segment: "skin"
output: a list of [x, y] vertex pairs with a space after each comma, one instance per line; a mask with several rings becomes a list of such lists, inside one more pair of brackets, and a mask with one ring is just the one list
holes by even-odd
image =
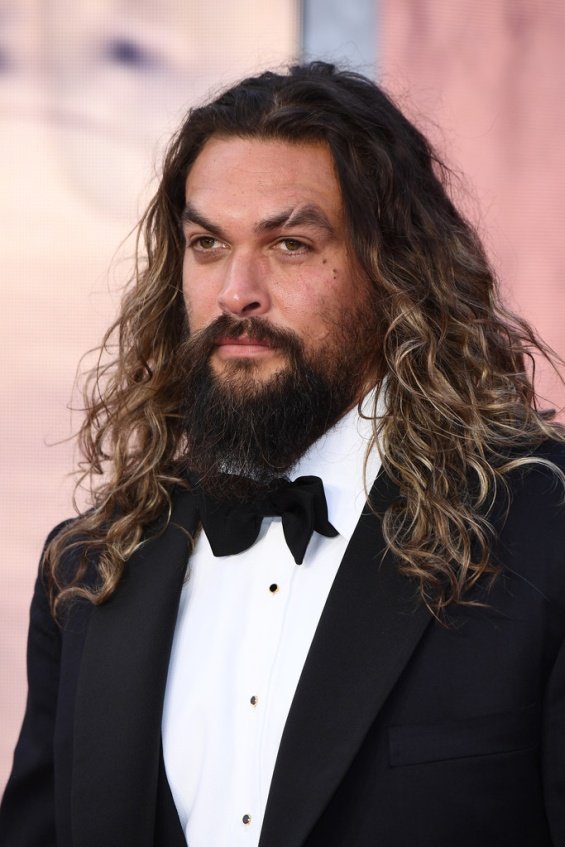
[[[192, 332], [205, 327], [223, 313], [239, 319], [251, 317], [267, 320], [271, 325], [295, 332], [304, 343], [306, 354], [313, 356], [334, 346], [335, 326], [343, 322], [345, 314], [358, 308], [368, 295], [348, 252], [340, 188], [329, 149], [322, 143], [293, 144], [275, 140], [214, 137], [207, 142], [191, 168], [186, 181], [186, 208], [183, 217], [186, 246], [183, 267], [183, 291]], [[252, 364], [254, 377], [263, 382], [285, 367], [286, 354], [270, 344], [253, 341], [244, 335], [240, 338], [218, 338], [211, 356], [211, 367], [218, 377], [240, 359]]]

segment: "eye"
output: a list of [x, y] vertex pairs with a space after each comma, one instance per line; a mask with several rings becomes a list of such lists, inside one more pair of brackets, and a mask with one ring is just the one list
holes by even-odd
[[220, 247], [226, 246], [223, 243], [213, 236], [198, 236], [189, 240], [188, 246], [193, 249], [200, 252], [209, 252]]
[[277, 245], [281, 250], [284, 253], [292, 254], [305, 252], [310, 248], [303, 241], [293, 238], [284, 238], [277, 242]]

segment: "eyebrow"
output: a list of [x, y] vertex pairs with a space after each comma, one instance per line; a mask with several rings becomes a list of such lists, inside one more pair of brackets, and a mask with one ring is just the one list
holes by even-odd
[[212, 222], [196, 209], [190, 201], [186, 201], [185, 206], [181, 214], [181, 223], [183, 226], [189, 223], [196, 224], [222, 240], [227, 240], [223, 232], [220, 227]]
[[[293, 228], [299, 226], [314, 226], [325, 231], [330, 237], [335, 238], [335, 230], [325, 213], [317, 205], [308, 204], [299, 208], [291, 207], [258, 222], [253, 229], [259, 235], [273, 230], [285, 228]], [[228, 240], [221, 228], [208, 219], [200, 212], [195, 207], [188, 199], [181, 215], [181, 221], [183, 225], [190, 223], [197, 224], [222, 240]]]
[[296, 208], [292, 207], [270, 217], [256, 224], [255, 229], [256, 233], [261, 233], [281, 228], [293, 228], [299, 226], [314, 226], [327, 232], [330, 236], [335, 237], [335, 231], [326, 215], [318, 206], [312, 204], [308, 204], [304, 206]]

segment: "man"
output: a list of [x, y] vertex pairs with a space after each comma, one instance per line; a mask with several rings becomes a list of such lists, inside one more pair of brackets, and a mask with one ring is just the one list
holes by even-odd
[[142, 223], [145, 253], [116, 325], [119, 352], [95, 374], [80, 443], [94, 482], [93, 509], [55, 530], [49, 538], [32, 607], [28, 661], [31, 692], [0, 819], [3, 845], [86, 847], [259, 845], [263, 847], [565, 846], [565, 534], [563, 430], [538, 408], [525, 362], [531, 348], [548, 354], [527, 325], [504, 311], [480, 243], [446, 195], [443, 169], [427, 142], [376, 86], [365, 78], [316, 63], [245, 80], [188, 116], [169, 148], [159, 189]]

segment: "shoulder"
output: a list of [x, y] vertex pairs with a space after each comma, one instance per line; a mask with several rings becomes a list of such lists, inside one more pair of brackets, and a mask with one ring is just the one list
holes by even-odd
[[524, 507], [536, 510], [550, 508], [562, 513], [565, 508], [565, 443], [547, 440], [529, 453], [522, 452], [512, 458], [512, 467], [506, 478], [511, 501], [511, 505], [514, 509]]
[[565, 471], [565, 442], [547, 439], [540, 444], [532, 453], [532, 457], [541, 459], [556, 466]]
[[[49, 608], [49, 615], [55, 619], [59, 628], [64, 630], [70, 615], [77, 609], [88, 606], [83, 591], [90, 591], [99, 582], [99, 554], [89, 550], [88, 533], [82, 529], [81, 515], [61, 521], [48, 533], [41, 556], [35, 591], [35, 598], [36, 605]], [[69, 594], [62, 598], [68, 589], [72, 589]]]
[[51, 587], [52, 583], [51, 568], [49, 560], [49, 550], [51, 545], [65, 528], [71, 524], [74, 519], [70, 518], [60, 522], [48, 533], [41, 552], [32, 598], [30, 613], [30, 628], [28, 649], [41, 637], [58, 640], [60, 636], [60, 630], [56, 623], [51, 610]]
[[498, 514], [502, 518], [499, 531], [497, 535], [499, 559], [505, 571], [527, 582], [553, 605], [565, 611], [565, 444], [547, 441], [527, 456], [522, 455], [519, 462], [508, 474], [506, 478], [508, 489], [502, 497], [503, 507]]
[[56, 525], [48, 534], [45, 541], [44, 546], [45, 550], [51, 542], [64, 530], [77, 521], [77, 517], [71, 517], [63, 520]]
[[[79, 518], [74, 517], [65, 519], [57, 524], [48, 534], [44, 543], [40, 561], [40, 573], [46, 578], [50, 570], [49, 559], [53, 544], [59, 540], [61, 535], [67, 530], [76, 525]], [[63, 548], [61, 557], [65, 562], [65, 569], [74, 567], [70, 560], [77, 557], [70, 556]]]

